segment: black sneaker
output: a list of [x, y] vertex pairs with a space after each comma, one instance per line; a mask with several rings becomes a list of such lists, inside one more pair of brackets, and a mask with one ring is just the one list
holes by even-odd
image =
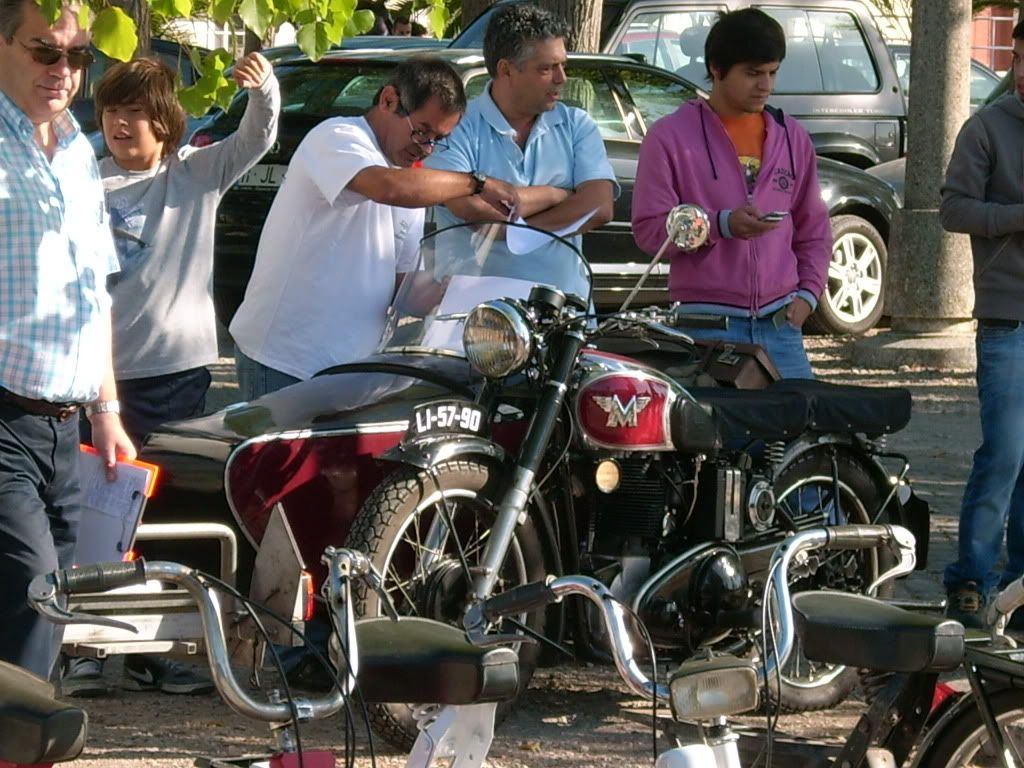
[[61, 696], [90, 698], [105, 696], [111, 692], [111, 687], [103, 678], [103, 662], [99, 659], [87, 657], [67, 657], [60, 683]]
[[985, 617], [987, 602], [985, 595], [981, 593], [976, 582], [970, 581], [947, 591], [947, 599], [946, 616], [959, 622], [967, 629], [986, 629]]
[[207, 693], [215, 689], [212, 681], [192, 668], [176, 661], [143, 654], [126, 655], [124, 661], [125, 681], [124, 688], [131, 690], [156, 690], [171, 694], [196, 694]]

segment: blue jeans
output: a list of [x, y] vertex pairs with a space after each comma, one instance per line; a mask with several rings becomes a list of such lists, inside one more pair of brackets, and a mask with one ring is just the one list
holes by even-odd
[[[975, 452], [971, 471], [964, 493], [959, 520], [958, 560], [945, 568], [944, 583], [948, 590], [969, 581], [975, 581], [984, 594], [997, 586], [1003, 586], [1024, 574], [1024, 424], [1024, 325], [1014, 328], [979, 326], [976, 337], [977, 365], [976, 373], [983, 444]], [[995, 572], [1005, 530], [1009, 561], [1001, 575]]]
[[249, 401], [254, 400], [262, 396], [299, 382], [302, 380], [264, 365], [247, 356], [235, 345], [235, 362], [240, 392], [244, 400]]
[[786, 321], [781, 328], [776, 328], [771, 317], [759, 318], [730, 317], [728, 330], [683, 328], [684, 332], [696, 339], [716, 339], [729, 342], [757, 344], [764, 349], [779, 371], [783, 378], [798, 378], [813, 379], [814, 375], [805, 351], [803, 343], [802, 331]]

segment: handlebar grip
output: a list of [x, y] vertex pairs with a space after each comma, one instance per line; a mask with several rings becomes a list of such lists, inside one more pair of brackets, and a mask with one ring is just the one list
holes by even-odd
[[143, 558], [132, 562], [111, 562], [71, 569], [66, 569], [55, 572], [56, 588], [58, 592], [69, 594], [80, 592], [103, 592], [114, 588], [136, 584], [144, 584], [146, 580], [146, 565]]
[[846, 525], [828, 528], [828, 540], [824, 548], [831, 550], [847, 550], [872, 549], [892, 539], [893, 533], [891, 526], [881, 525]]
[[549, 586], [554, 577], [549, 577], [543, 581], [534, 582], [513, 588], [484, 600], [481, 607], [482, 614], [487, 621], [493, 622], [505, 616], [513, 616], [525, 613], [558, 601], [558, 597]]

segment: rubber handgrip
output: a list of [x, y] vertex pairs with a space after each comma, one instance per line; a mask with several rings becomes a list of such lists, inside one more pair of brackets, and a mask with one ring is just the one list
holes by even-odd
[[495, 621], [505, 616], [514, 616], [531, 611], [555, 602], [558, 598], [549, 586], [549, 580], [526, 584], [495, 595], [485, 600], [482, 605], [482, 612], [487, 621]]
[[136, 584], [144, 584], [146, 580], [145, 561], [141, 559], [131, 562], [109, 562], [72, 569], [59, 570], [56, 574], [57, 591], [68, 594], [83, 592], [102, 592], [119, 587]]
[[879, 525], [846, 525], [828, 528], [829, 536], [825, 549], [836, 550], [848, 550], [871, 549], [876, 547], [892, 538], [892, 531], [889, 526]]

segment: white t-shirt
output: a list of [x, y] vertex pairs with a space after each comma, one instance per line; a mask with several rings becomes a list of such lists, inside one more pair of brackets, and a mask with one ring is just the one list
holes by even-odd
[[345, 188], [364, 167], [389, 166], [366, 119], [360, 118], [331, 118], [314, 128], [298, 146], [268, 216], [259, 243], [254, 269], [243, 301], [231, 323], [230, 332], [239, 348], [255, 361], [303, 380], [330, 366], [366, 357], [375, 350], [384, 327], [386, 311], [394, 291], [396, 274], [413, 270], [423, 229], [424, 210], [387, 206]]

